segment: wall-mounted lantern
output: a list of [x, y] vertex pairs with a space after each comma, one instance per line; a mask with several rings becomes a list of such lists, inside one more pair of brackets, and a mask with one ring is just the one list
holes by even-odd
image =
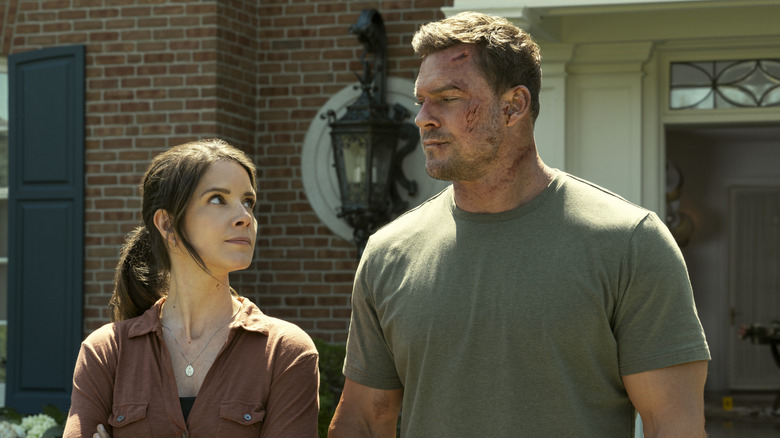
[[[417, 147], [419, 140], [419, 131], [414, 124], [402, 122], [411, 114], [406, 108], [397, 104], [390, 109], [386, 101], [386, 83], [387, 79], [386, 58], [386, 36], [382, 18], [378, 10], [363, 10], [358, 21], [350, 27], [350, 32], [356, 35], [365, 48], [361, 60], [363, 67], [363, 76], [358, 76], [362, 93], [356, 101], [347, 107], [346, 113], [338, 120], [333, 110], [327, 111], [328, 123], [330, 127], [334, 162], [339, 184], [341, 203], [339, 215], [354, 229], [353, 237], [358, 249], [358, 259], [360, 258], [368, 238], [375, 230], [405, 210], [407, 205], [399, 195], [397, 185], [402, 186], [410, 195], [414, 195], [417, 189], [416, 183], [407, 179], [403, 173], [401, 166], [403, 158]], [[372, 55], [372, 62], [367, 61], [367, 55]], [[399, 147], [401, 141], [406, 142]]]

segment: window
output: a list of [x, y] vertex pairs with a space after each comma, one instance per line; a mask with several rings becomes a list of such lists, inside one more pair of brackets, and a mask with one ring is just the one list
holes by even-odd
[[7, 337], [8, 263], [8, 190], [9, 156], [8, 133], [8, 96], [9, 92], [8, 85], [7, 59], [0, 56], [0, 406], [4, 405], [5, 394]]
[[672, 62], [671, 69], [670, 105], [671, 110], [688, 109], [708, 109], [772, 107], [780, 106], [780, 59], [762, 59], [758, 60], [686, 62]]

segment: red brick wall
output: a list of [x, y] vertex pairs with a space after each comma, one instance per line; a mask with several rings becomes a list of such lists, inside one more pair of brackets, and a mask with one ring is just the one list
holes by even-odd
[[7, 0], [0, 4], [0, 55], [6, 55], [45, 47], [76, 44], [86, 44], [86, 152], [85, 333], [108, 321], [106, 306], [113, 288], [113, 272], [124, 236], [136, 223], [140, 206], [136, 185], [149, 160], [162, 149], [196, 138], [220, 136], [255, 156], [259, 171], [258, 242], [254, 266], [234, 276], [231, 284], [270, 314], [295, 322], [314, 336], [339, 342], [346, 338], [351, 287], [356, 262], [353, 244], [332, 234], [311, 209], [303, 190], [300, 165], [302, 143], [309, 124], [329, 97], [354, 82], [362, 47], [348, 29], [364, 8], [376, 8], [383, 14], [388, 38], [388, 74], [413, 79], [418, 65], [408, 44], [418, 24], [442, 17], [439, 7], [453, 4], [449, 0], [349, 1], [282, 0], [178, 1], [152, 0]]

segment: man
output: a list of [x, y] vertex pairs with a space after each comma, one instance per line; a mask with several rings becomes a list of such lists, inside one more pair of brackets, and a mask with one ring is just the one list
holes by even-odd
[[401, 433], [403, 437], [632, 437], [635, 409], [642, 415], [645, 437], [704, 437], [703, 394], [709, 351], [694, 306], [690, 284], [680, 251], [657, 216], [599, 187], [545, 165], [537, 153], [533, 132], [541, 80], [540, 53], [530, 36], [503, 19], [469, 12], [421, 27], [411, 43], [422, 61], [414, 92], [421, 107], [416, 122], [420, 129], [428, 173], [435, 178], [452, 181], [452, 186], [374, 234], [367, 245], [354, 283], [353, 308], [345, 367], [346, 384], [329, 432], [331, 437], [393, 437], [402, 404]]

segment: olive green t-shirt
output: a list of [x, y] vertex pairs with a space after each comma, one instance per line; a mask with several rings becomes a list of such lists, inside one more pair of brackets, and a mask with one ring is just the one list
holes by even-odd
[[380, 389], [404, 388], [401, 434], [404, 438], [459, 437], [633, 437], [634, 410], [622, 382], [621, 376], [711, 357], [694, 305], [686, 268], [677, 245], [658, 216], [607, 191], [560, 171], [548, 188], [530, 202], [508, 212], [496, 214], [470, 214], [456, 208], [451, 187], [372, 235], [360, 264], [354, 286], [345, 376], [361, 384]]

